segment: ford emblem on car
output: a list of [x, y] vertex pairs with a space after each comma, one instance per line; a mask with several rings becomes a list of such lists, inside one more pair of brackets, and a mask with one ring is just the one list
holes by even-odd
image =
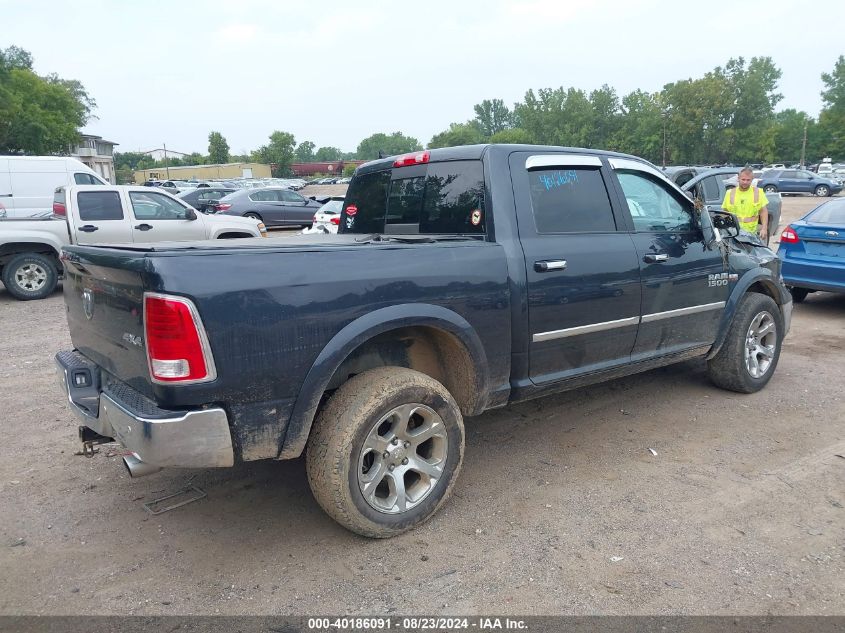
[[829, 237], [837, 237], [839, 236], [839, 232], [831, 230], [825, 232], [825, 235]]
[[89, 289], [84, 289], [82, 296], [82, 304], [84, 313], [87, 319], [91, 320], [93, 317], [94, 305], [93, 292]]

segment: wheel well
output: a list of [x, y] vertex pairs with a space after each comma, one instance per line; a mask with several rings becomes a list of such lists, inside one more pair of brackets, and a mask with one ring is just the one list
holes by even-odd
[[779, 305], [782, 303], [782, 299], [773, 284], [762, 280], [754, 282], [748, 289], [748, 292], [753, 292], [766, 295], [770, 297]]
[[216, 239], [230, 239], [245, 238], [249, 238], [254, 237], [253, 235], [246, 233], [229, 232], [218, 235]]
[[8, 243], [0, 246], [0, 270], [14, 257], [20, 254], [27, 253], [35, 253], [47, 256], [51, 261], [60, 273], [62, 268], [55, 250], [49, 244], [20, 242], [22, 243]]
[[421, 372], [441, 382], [452, 395], [463, 413], [469, 415], [475, 411], [479, 399], [484, 396], [480, 392], [476, 367], [468, 350], [458, 338], [447, 332], [433, 327], [416, 326], [393, 330], [381, 334], [367, 341], [347, 356], [328, 383], [326, 393], [334, 390], [353, 376], [373, 368], [385, 366], [401, 366]]

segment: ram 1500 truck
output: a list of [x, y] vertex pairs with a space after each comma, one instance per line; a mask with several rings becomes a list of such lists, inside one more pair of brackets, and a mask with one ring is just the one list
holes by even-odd
[[790, 319], [792, 300], [781, 279], [779, 258], [755, 237], [740, 233], [731, 215], [702, 211], [650, 163], [622, 154], [556, 147], [492, 145], [438, 149], [370, 162], [358, 168], [347, 191], [337, 235], [105, 248], [65, 247], [67, 317], [74, 348], [55, 357], [70, 407], [81, 419], [80, 435], [86, 447], [115, 439], [131, 451], [124, 461], [133, 476], [168, 467], [226, 467], [245, 460], [294, 458], [304, 453], [308, 478], [317, 502], [344, 527], [369, 537], [388, 537], [411, 528], [432, 515], [448, 496], [460, 469], [464, 450], [464, 419], [488, 409], [693, 358], [705, 357], [713, 384], [747, 394], [763, 388], [773, 376]]
[[51, 295], [64, 271], [59, 260], [62, 247], [70, 244], [91, 245], [124, 243], [239, 238], [266, 235], [264, 224], [250, 218], [212, 217], [197, 213], [193, 208], [168, 193], [141, 187], [97, 185], [57, 187], [54, 196], [53, 213], [46, 212], [40, 217], [0, 219], [0, 277], [7, 291], [18, 300], [41, 299]]

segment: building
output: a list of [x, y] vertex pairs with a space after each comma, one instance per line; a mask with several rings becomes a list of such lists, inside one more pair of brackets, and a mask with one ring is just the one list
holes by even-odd
[[171, 159], [175, 158], [182, 159], [190, 155], [189, 154], [161, 148], [150, 150], [142, 153], [148, 156], [155, 161], [162, 161], [166, 158]]
[[113, 153], [117, 143], [106, 140], [99, 136], [83, 133], [77, 146], [69, 147], [69, 155], [79, 160], [112, 184], [116, 183]]
[[334, 176], [341, 176], [345, 167], [350, 164], [356, 167], [361, 164], [368, 162], [363, 160], [341, 160], [339, 161], [316, 162], [306, 163], [293, 163], [290, 168], [295, 176], [310, 176], [316, 174], [328, 174]]
[[134, 172], [135, 183], [141, 184], [149, 180], [215, 180], [237, 178], [267, 178], [271, 177], [270, 165], [255, 163], [228, 163], [207, 165], [158, 167]]

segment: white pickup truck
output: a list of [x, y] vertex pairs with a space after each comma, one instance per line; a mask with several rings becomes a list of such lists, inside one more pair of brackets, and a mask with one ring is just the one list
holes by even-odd
[[62, 247], [69, 244], [98, 245], [136, 242], [140, 243], [262, 237], [267, 235], [263, 224], [254, 219], [223, 215], [204, 215], [166, 192], [145, 187], [84, 185], [56, 188], [52, 214], [40, 218], [0, 219], [0, 278], [9, 294], [20, 300], [40, 299], [52, 294], [63, 271], [60, 259]]

